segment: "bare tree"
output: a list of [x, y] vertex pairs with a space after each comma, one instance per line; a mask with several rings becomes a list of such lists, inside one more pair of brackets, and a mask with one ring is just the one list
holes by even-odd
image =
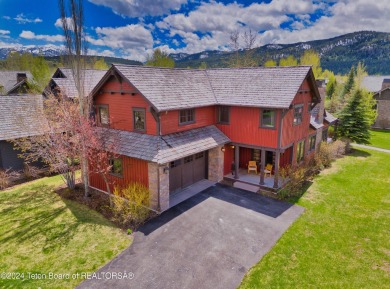
[[[230, 41], [232, 49], [234, 53], [230, 60], [229, 67], [250, 67], [257, 66], [257, 62], [254, 56], [255, 51], [254, 49], [256, 44], [257, 38], [257, 34], [250, 29], [241, 34], [238, 30], [231, 33], [230, 36]], [[244, 51], [240, 52], [241, 48]]]
[[[80, 116], [88, 116], [92, 107], [92, 101], [89, 95], [85, 94], [84, 86], [85, 76], [85, 61], [84, 57], [87, 53], [87, 42], [85, 37], [84, 28], [83, 0], [62, 0], [58, 0], [64, 36], [65, 38], [66, 56], [67, 64], [71, 69], [78, 95]], [[84, 158], [81, 161], [81, 166], [82, 178], [86, 197], [89, 196], [88, 173], [88, 160]], [[85, 143], [81, 144], [82, 155], [86, 155], [87, 148]], [[65, 1], [69, 4], [66, 5]]]

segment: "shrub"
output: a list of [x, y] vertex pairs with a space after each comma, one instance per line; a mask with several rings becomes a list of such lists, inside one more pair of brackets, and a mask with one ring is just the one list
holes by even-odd
[[22, 173], [24, 178], [28, 180], [35, 179], [39, 177], [39, 169], [33, 166], [26, 163], [25, 162]]
[[143, 223], [150, 215], [151, 210], [149, 209], [150, 197], [149, 190], [143, 185], [139, 183], [133, 183], [122, 189], [115, 187], [113, 193], [112, 207], [111, 207], [115, 220], [122, 225], [130, 225], [137, 226]]
[[288, 197], [296, 196], [299, 195], [304, 183], [306, 180], [306, 165], [297, 166], [293, 166], [295, 167], [289, 165], [285, 167], [280, 170], [280, 175], [284, 181], [282, 182], [286, 182], [286, 186], [279, 192], [279, 196], [283, 198]]
[[2, 190], [8, 187], [12, 184], [13, 179], [15, 179], [19, 177], [20, 175], [19, 173], [10, 169], [6, 169], [8, 170], [0, 170], [0, 190]]

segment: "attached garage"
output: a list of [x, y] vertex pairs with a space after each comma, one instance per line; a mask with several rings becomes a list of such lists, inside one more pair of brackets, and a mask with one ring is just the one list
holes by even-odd
[[169, 185], [170, 194], [174, 194], [174, 193], [195, 183], [206, 178], [207, 172], [207, 151], [196, 153], [197, 154], [192, 155], [170, 162]]

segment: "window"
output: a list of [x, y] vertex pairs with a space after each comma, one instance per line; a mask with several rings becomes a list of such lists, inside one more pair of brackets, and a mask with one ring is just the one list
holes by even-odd
[[108, 106], [106, 105], [100, 105], [98, 106], [98, 110], [99, 124], [102, 126], [109, 126], [109, 115]]
[[120, 158], [115, 158], [110, 160], [111, 170], [111, 174], [118, 176], [122, 176], [123, 174], [123, 168], [122, 159]]
[[181, 166], [181, 160], [180, 159], [175, 161], [170, 162], [170, 168], [174, 168], [179, 166], [180, 164]]
[[297, 163], [299, 163], [303, 160], [304, 156], [304, 150], [305, 142], [304, 140], [300, 142], [299, 141], [297, 148]]
[[303, 108], [303, 104], [298, 104], [300, 105], [295, 105], [294, 108], [294, 120], [293, 124], [296, 125], [300, 124], [302, 121]]
[[313, 151], [315, 149], [316, 141], [316, 135], [312, 135], [314, 136], [310, 136], [309, 141], [309, 151]]
[[262, 110], [261, 119], [261, 127], [268, 128], [274, 128], [275, 126], [275, 111], [273, 110]]
[[193, 161], [193, 156], [189, 156], [184, 158], [184, 163], [188, 163]]
[[134, 130], [139, 131], [144, 131], [146, 130], [145, 113], [145, 109], [141, 108], [134, 108], [133, 111], [133, 120]]
[[195, 159], [200, 159], [204, 157], [204, 153], [202, 152], [195, 154]]
[[230, 107], [226, 106], [222, 106], [218, 107], [218, 123], [227, 124], [229, 124], [230, 120]]
[[187, 109], [185, 110], [181, 110], [179, 114], [179, 124], [184, 124], [193, 123], [195, 118], [194, 115], [194, 109]]
[[323, 128], [322, 137], [322, 141], [323, 141], [327, 142], [328, 134], [328, 128], [324, 129]]

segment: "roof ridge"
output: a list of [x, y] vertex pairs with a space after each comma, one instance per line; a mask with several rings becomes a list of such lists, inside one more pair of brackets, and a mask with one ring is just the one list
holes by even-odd
[[207, 69], [205, 69], [205, 71], [206, 77], [210, 86], [210, 88], [214, 97], [216, 105], [217, 103], [218, 105], [218, 100], [215, 94], [215, 92], [211, 82], [210, 78], [208, 74]]

